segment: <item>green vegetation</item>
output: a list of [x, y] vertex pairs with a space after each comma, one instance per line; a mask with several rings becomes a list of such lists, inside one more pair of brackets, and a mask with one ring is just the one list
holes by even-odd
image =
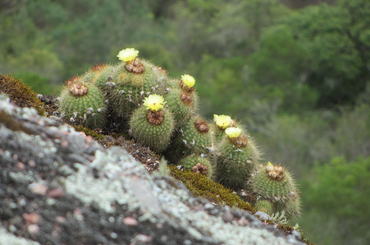
[[0, 91], [8, 95], [11, 102], [12, 102], [18, 106], [23, 107], [31, 107], [37, 110], [39, 115], [44, 115], [44, 104], [37, 98], [37, 94], [28, 86], [21, 81], [20, 79], [16, 79], [10, 75], [4, 76], [0, 73]]
[[205, 176], [201, 174], [196, 174], [192, 171], [186, 169], [182, 171], [179, 171], [176, 166], [169, 166], [171, 174], [174, 178], [182, 181], [188, 189], [192, 192], [194, 196], [197, 196], [205, 198], [219, 205], [228, 205], [232, 207], [235, 206], [242, 209], [250, 211], [255, 211], [249, 203], [242, 201], [238, 195], [234, 194], [232, 190], [226, 188], [220, 184], [214, 182]]
[[[302, 218], [297, 221], [310, 239], [317, 244], [365, 244], [370, 242], [369, 232], [363, 229], [370, 220], [370, 214], [365, 210], [368, 194], [364, 184], [346, 180], [340, 185], [322, 180], [334, 181], [335, 177], [357, 176], [355, 180], [365, 178], [366, 171], [347, 169], [347, 176], [337, 171], [338, 166], [356, 166], [367, 169], [370, 152], [370, 76], [368, 67], [370, 54], [370, 2], [366, 0], [348, 0], [328, 1], [331, 5], [323, 4], [302, 8], [298, 5], [313, 1], [282, 1], [295, 9], [290, 9], [276, 0], [220, 0], [214, 1], [172, 0], [151, 1], [147, 0], [109, 1], [96, 0], [62, 1], [40, 0], [31, 1], [17, 0], [8, 5], [0, 4], [0, 70], [2, 74], [10, 73], [21, 79], [38, 93], [56, 94], [63, 82], [78, 74], [82, 75], [94, 64], [115, 63], [117, 51], [128, 46], [140, 50], [140, 55], [165, 69], [172, 78], [185, 73], [193, 75], [197, 79], [196, 89], [199, 96], [200, 112], [204, 118], [212, 119], [214, 113], [231, 115], [244, 123], [269, 160], [286, 165], [298, 181], [302, 200]], [[335, 161], [340, 162], [337, 166], [330, 163]], [[324, 195], [326, 189], [333, 194]]]

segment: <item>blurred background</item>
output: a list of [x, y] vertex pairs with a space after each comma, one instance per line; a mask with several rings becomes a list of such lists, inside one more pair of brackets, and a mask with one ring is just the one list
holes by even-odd
[[173, 78], [186, 73], [196, 77], [196, 88], [201, 99], [200, 114], [211, 120], [214, 114], [227, 114], [243, 122], [264, 153], [266, 160], [287, 166], [294, 174], [300, 186], [303, 208], [301, 217], [291, 223], [298, 223], [312, 242], [319, 244], [370, 244], [370, 5], [370, 0], [211, 0], [27, 0], [0, 0], [0, 74], [10, 74], [21, 79], [38, 93], [56, 95], [65, 81], [75, 75], [82, 74], [94, 64], [118, 62], [116, 55], [121, 49], [130, 47], [140, 50], [139, 56], [165, 68]]

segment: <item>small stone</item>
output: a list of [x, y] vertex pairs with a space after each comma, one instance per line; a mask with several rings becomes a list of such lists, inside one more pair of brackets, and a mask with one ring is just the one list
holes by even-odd
[[25, 168], [25, 167], [24, 163], [20, 162], [17, 163], [17, 168], [20, 170], [24, 170]]
[[39, 226], [36, 224], [30, 224], [29, 226], [28, 224], [27, 230], [30, 234], [34, 234], [39, 232]]
[[22, 217], [23, 217], [25, 221], [32, 224], [36, 224], [38, 223], [40, 219], [40, 215], [36, 213], [23, 213]]
[[62, 216], [56, 216], [56, 222], [61, 223], [63, 223], [67, 220]]
[[64, 191], [62, 189], [58, 188], [57, 189], [49, 190], [47, 193], [48, 196], [53, 198], [55, 197], [59, 197], [64, 196]]
[[44, 184], [37, 183], [33, 183], [28, 186], [31, 192], [35, 194], [44, 195], [42, 196], [46, 195], [46, 194], [48, 190], [48, 186]]
[[136, 226], [138, 225], [138, 221], [134, 218], [130, 217], [127, 217], [123, 219], [122, 222], [124, 224], [130, 226]]
[[36, 166], [36, 162], [34, 160], [30, 160], [26, 163], [31, 167], [34, 168]]
[[223, 214], [222, 218], [225, 223], [229, 223], [233, 220], [234, 216], [233, 215], [230, 211], [226, 211], [224, 215]]

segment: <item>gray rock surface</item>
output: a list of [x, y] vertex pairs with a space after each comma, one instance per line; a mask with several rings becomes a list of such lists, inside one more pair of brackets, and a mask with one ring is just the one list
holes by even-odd
[[282, 232], [271, 225], [266, 225], [248, 212], [225, 206], [216, 206], [206, 200], [193, 197], [183, 184], [167, 176], [150, 175], [145, 168], [123, 149], [118, 147], [105, 149], [92, 139], [53, 119], [38, 116], [35, 110], [27, 108], [18, 108], [10, 103], [5, 96], [0, 96], [0, 244], [186, 244], [304, 244], [292, 236], [285, 237]]

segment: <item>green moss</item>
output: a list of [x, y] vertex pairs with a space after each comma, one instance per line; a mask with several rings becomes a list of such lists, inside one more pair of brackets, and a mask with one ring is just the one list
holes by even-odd
[[0, 122], [6, 126], [9, 129], [13, 131], [20, 131], [24, 132], [28, 134], [34, 134], [34, 131], [30, 130], [28, 127], [24, 126], [23, 122], [15, 120], [14, 119], [13, 117], [4, 111], [1, 111], [0, 114]]
[[220, 184], [214, 182], [203, 175], [194, 173], [190, 170], [184, 169], [184, 171], [179, 171], [176, 166], [169, 166], [171, 172], [171, 176], [184, 183], [187, 188], [192, 192], [194, 196], [197, 196], [205, 198], [220, 205], [236, 206], [237, 207], [249, 211], [255, 212], [252, 206], [248, 203], [242, 201], [238, 195], [234, 194], [231, 190], [224, 187]]
[[93, 130], [86, 128], [81, 125], [74, 126], [72, 125], [75, 129], [75, 130], [79, 132], [83, 132], [87, 135], [89, 135], [93, 137], [93, 138], [97, 140], [100, 140], [104, 139], [105, 136], [101, 134], [97, 133]]
[[28, 86], [19, 79], [18, 80], [13, 77], [9, 75], [4, 76], [0, 74], [0, 92], [3, 92], [9, 96], [11, 102], [15, 104], [20, 107], [31, 107], [37, 110], [39, 115], [43, 116], [45, 112], [44, 109], [44, 104], [37, 98], [37, 94]]

